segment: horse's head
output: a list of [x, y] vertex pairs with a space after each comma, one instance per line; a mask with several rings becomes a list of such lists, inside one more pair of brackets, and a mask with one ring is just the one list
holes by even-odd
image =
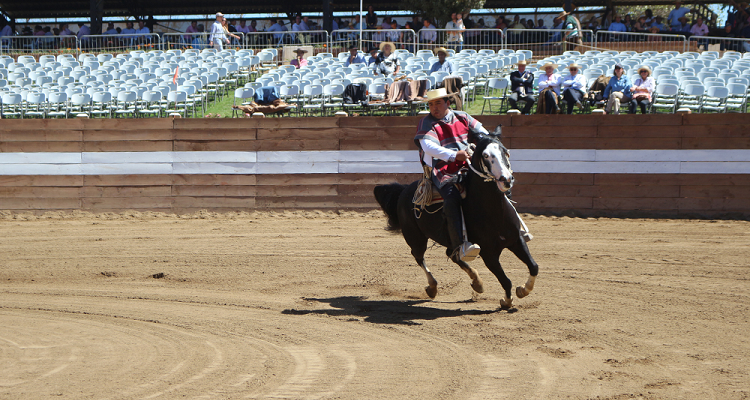
[[479, 171], [481, 176], [488, 180], [493, 179], [498, 188], [501, 192], [506, 192], [513, 187], [514, 179], [509, 159], [509, 152], [501, 142], [501, 125], [498, 125], [494, 131], [488, 135], [479, 133], [475, 134], [474, 140], [476, 144], [473, 157], [471, 162], [474, 168]]

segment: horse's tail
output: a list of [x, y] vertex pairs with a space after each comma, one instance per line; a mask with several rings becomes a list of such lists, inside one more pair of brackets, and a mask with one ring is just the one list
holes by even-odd
[[398, 201], [401, 194], [404, 190], [405, 186], [398, 183], [392, 183], [385, 185], [377, 185], [374, 189], [374, 195], [377, 201], [388, 218], [388, 230], [397, 231], [401, 228], [398, 216]]

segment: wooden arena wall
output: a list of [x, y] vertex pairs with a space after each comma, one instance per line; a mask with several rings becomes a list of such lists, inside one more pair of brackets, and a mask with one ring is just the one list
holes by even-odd
[[[336, 118], [69, 120], [0, 120], [0, 210], [43, 212], [47, 210], [83, 210], [94, 211], [149, 210], [184, 213], [205, 209], [217, 211], [268, 209], [372, 209], [378, 207], [372, 196], [373, 185], [396, 181], [405, 183], [418, 179], [420, 169], [413, 137], [419, 117], [352, 117]], [[488, 129], [502, 123], [504, 142], [510, 150], [516, 179], [513, 195], [520, 212], [569, 213], [580, 215], [650, 214], [715, 216], [720, 215], [750, 215], [750, 114], [701, 114], [697, 115], [545, 116], [478, 116]]]

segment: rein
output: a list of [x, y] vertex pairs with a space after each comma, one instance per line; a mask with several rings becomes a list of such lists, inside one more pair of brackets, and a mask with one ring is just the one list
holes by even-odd
[[[477, 145], [472, 142], [467, 150], [470, 159], [468, 163], [467, 163], [471, 170], [479, 176], [484, 179], [485, 182], [490, 182], [494, 181], [499, 182], [501, 181], [490, 174], [485, 163], [481, 162], [482, 171], [476, 170], [471, 162], [471, 158], [473, 158], [474, 152]], [[512, 175], [513, 170], [509, 167], [511, 173]]]

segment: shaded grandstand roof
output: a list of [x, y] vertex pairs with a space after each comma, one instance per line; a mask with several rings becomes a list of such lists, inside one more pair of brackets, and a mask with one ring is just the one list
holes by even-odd
[[[231, 0], [102, 0], [104, 8], [104, 16], [119, 16], [212, 14], [218, 11], [234, 14], [318, 12], [323, 11], [323, 0], [280, 0], [259, 2]], [[11, 18], [46, 18], [87, 17], [90, 13], [90, 0], [0, 0], [0, 9]], [[563, 1], [559, 0], [488, 0], [485, 4], [485, 8], [493, 9], [500, 8], [550, 8], [548, 7], [561, 8]], [[403, 2], [399, 0], [376, 0], [365, 2], [365, 7], [372, 4], [376, 10], [403, 10]], [[332, 11], [354, 11], [359, 9], [359, 0], [331, 0]], [[675, 0], [612, 0], [613, 5], [671, 4]], [[578, 0], [573, 2], [579, 7], [590, 6], [605, 7], [605, 0]]]

